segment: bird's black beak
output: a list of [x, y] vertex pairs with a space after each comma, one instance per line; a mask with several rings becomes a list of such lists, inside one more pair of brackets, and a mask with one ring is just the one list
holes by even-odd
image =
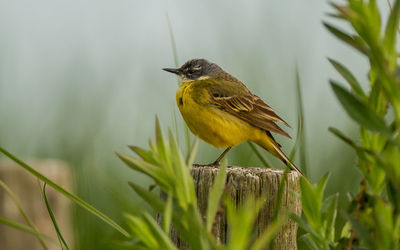
[[181, 73], [180, 69], [170, 68], [163, 68], [164, 72], [165, 71], [179, 75]]

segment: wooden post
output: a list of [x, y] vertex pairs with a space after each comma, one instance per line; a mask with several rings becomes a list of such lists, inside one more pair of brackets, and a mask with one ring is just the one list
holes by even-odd
[[[58, 238], [42, 197], [38, 180], [25, 170], [13, 162], [6, 160], [0, 160], [0, 179], [8, 185], [10, 189], [14, 192], [28, 216], [40, 232], [50, 236], [54, 239]], [[47, 198], [54, 213], [63, 235], [70, 246], [73, 245], [73, 231], [71, 223], [70, 201], [52, 188], [47, 185], [46, 192]], [[64, 162], [57, 160], [45, 159], [26, 161], [34, 168], [63, 187], [70, 189], [72, 185], [70, 167]], [[4, 225], [0, 223], [0, 249], [43, 249], [36, 237], [26, 233]], [[25, 221], [12, 200], [2, 187], [0, 189], [0, 215], [6, 218], [22, 224], [27, 225]], [[61, 249], [58, 242], [52, 242], [45, 240], [49, 250]], [[44, 183], [40, 182], [41, 186]]]
[[[232, 198], [235, 204], [239, 204], [245, 200], [248, 195], [252, 195], [255, 197], [266, 197], [265, 204], [260, 213], [255, 226], [258, 231], [259, 236], [270, 222], [273, 216], [274, 208], [277, 197], [279, 186], [283, 178], [284, 174], [282, 170], [269, 169], [263, 168], [244, 168], [231, 166], [227, 168], [227, 177], [225, 189], [225, 194]], [[207, 207], [208, 195], [219, 169], [214, 166], [205, 166], [193, 165], [191, 172], [194, 180], [195, 188], [198, 201], [198, 206], [202, 215], [205, 216]], [[301, 202], [289, 190], [299, 193], [300, 189], [299, 182], [300, 176], [296, 171], [292, 171], [287, 175], [287, 180], [281, 201], [280, 211], [288, 210], [299, 215], [301, 214]], [[297, 249], [296, 237], [297, 235], [297, 225], [293, 220], [288, 220], [276, 237], [274, 241], [274, 249], [278, 250], [291, 249], [289, 250]], [[227, 233], [229, 229], [226, 220], [225, 212], [223, 210], [216, 218], [213, 229], [213, 233], [216, 237], [218, 242], [222, 244], [226, 243], [227, 237]], [[184, 243], [179, 239], [178, 234], [173, 227], [170, 235], [173, 242], [179, 247], [185, 247]]]

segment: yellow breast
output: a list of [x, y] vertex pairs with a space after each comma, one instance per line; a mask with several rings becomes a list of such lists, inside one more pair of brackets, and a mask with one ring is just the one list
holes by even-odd
[[199, 84], [200, 81], [192, 81], [181, 84], [176, 94], [176, 101], [184, 120], [192, 133], [208, 143], [218, 148], [224, 148], [234, 146], [248, 140], [255, 140], [265, 136], [265, 132], [252, 126], [238, 118], [227, 113], [213, 106], [210, 100], [208, 90], [200, 88], [193, 88], [194, 84]]

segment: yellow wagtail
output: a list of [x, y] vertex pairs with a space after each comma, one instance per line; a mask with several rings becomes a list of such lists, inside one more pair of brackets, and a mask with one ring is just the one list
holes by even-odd
[[282, 161], [285, 165], [289, 165], [291, 169], [301, 172], [286, 156], [280, 148], [281, 146], [276, 142], [271, 133], [272, 132], [291, 138], [291, 137], [274, 122], [281, 122], [290, 127], [284, 120], [277, 115], [271, 107], [266, 104], [257, 96], [251, 93], [243, 83], [222, 69], [217, 65], [204, 59], [194, 59], [187, 62], [180, 68], [164, 68], [163, 70], [176, 74], [182, 83], [177, 90], [176, 97], [177, 104], [185, 122], [191, 131], [197, 136], [208, 143], [218, 148], [227, 148], [217, 159], [212, 165], [219, 165], [219, 162], [231, 148], [245, 141], [250, 141], [254, 142]]

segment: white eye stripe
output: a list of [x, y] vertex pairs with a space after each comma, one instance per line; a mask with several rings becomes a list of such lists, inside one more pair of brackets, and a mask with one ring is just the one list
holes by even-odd
[[201, 66], [199, 65], [192, 68], [194, 70], [200, 70], [201, 68]]

